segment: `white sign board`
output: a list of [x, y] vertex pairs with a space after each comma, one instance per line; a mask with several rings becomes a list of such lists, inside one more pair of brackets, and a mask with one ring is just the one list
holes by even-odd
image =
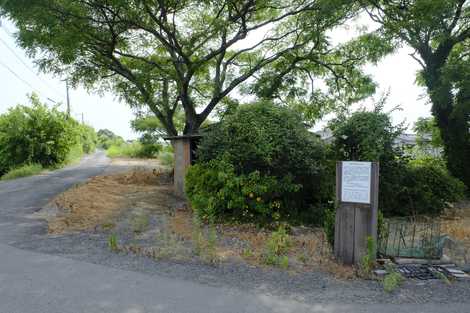
[[346, 161], [342, 163], [342, 178], [341, 201], [346, 202], [370, 204], [371, 186], [371, 162], [364, 162]]

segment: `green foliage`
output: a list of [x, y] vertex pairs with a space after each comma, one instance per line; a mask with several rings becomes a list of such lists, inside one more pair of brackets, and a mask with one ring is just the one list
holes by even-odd
[[186, 193], [191, 202], [192, 207], [201, 218], [209, 220], [224, 217], [240, 220], [248, 220], [253, 221], [255, 218], [261, 221], [271, 220], [273, 212], [287, 211], [286, 203], [282, 196], [290, 192], [295, 193], [299, 187], [293, 183], [289, 177], [285, 177], [283, 180], [270, 176], [263, 176], [259, 171], [255, 171], [248, 174], [235, 175], [234, 165], [232, 165], [224, 159], [216, 159], [204, 163], [193, 165], [188, 171], [186, 178]]
[[366, 240], [367, 240], [367, 251], [366, 255], [363, 256], [359, 265], [359, 274], [360, 276], [365, 278], [370, 277], [375, 266], [376, 255], [377, 251], [376, 248], [376, 243], [373, 237], [369, 236]]
[[0, 115], [0, 174], [4, 173], [10, 169], [26, 164], [37, 163], [44, 167], [55, 167], [65, 163], [69, 160], [70, 153], [76, 151], [80, 154], [84, 151], [91, 152], [93, 148], [94, 138], [94, 132], [92, 128], [80, 124], [55, 108], [49, 109], [46, 105], [41, 104], [37, 96], [33, 94], [30, 98], [31, 102], [30, 107], [20, 105], [10, 109], [7, 113]]
[[334, 138], [333, 148], [339, 160], [374, 161], [380, 161], [382, 170], [384, 166], [388, 166], [387, 162], [391, 162], [399, 152], [394, 147], [394, 142], [403, 131], [403, 127], [393, 125], [389, 114], [382, 111], [385, 101], [383, 98], [373, 111], [360, 110], [355, 112], [349, 116], [347, 115], [341, 115], [329, 123], [329, 128], [332, 130]]
[[456, 0], [441, 1], [437, 0], [395, 1], [371, 1], [363, 1], [374, 21], [382, 25], [380, 31], [384, 36], [385, 40], [392, 37], [413, 48], [416, 53], [412, 56], [421, 65], [422, 69], [418, 74], [417, 82], [426, 87], [432, 104], [431, 111], [435, 119], [442, 140], [444, 156], [450, 172], [470, 187], [470, 168], [467, 163], [470, 158], [470, 103], [469, 99], [470, 91], [470, 60], [467, 56], [469, 52], [470, 24], [467, 17], [470, 13], [470, 7], [466, 1]]
[[217, 237], [217, 233], [215, 228], [211, 221], [208, 228], [207, 235], [205, 233], [203, 229], [203, 225], [201, 219], [196, 215], [194, 215], [193, 220], [193, 231], [192, 238], [194, 246], [194, 253], [199, 256], [205, 261], [211, 263], [217, 263], [218, 259], [216, 251]]
[[[161, 150], [158, 154], [158, 159], [162, 164], [163, 165], [169, 167], [173, 167], [174, 165], [174, 153], [171, 146], [170, 146], [167, 146], [162, 148], [162, 152]], [[171, 148], [169, 149], [168, 147], [169, 147]]]
[[272, 233], [269, 239], [266, 244], [266, 250], [264, 256], [264, 262], [268, 265], [274, 265], [279, 266], [283, 268], [287, 268], [289, 260], [287, 254], [291, 243], [290, 238], [284, 225], [280, 225], [278, 229]]
[[[333, 180], [327, 156], [327, 150], [323, 143], [306, 129], [300, 116], [288, 108], [276, 106], [265, 101], [253, 104], [240, 106], [234, 114], [226, 116], [222, 122], [210, 128], [201, 141], [198, 151], [198, 159], [199, 165], [189, 172], [188, 192], [191, 202], [197, 202], [196, 206], [210, 207], [217, 215], [222, 210], [232, 211], [232, 216], [247, 217], [256, 216], [268, 218], [276, 211], [282, 219], [291, 218], [303, 219], [307, 222], [321, 223], [322, 205], [332, 198]], [[206, 190], [204, 194], [196, 195], [198, 192], [192, 184], [201, 179], [200, 186]]]
[[149, 148], [149, 146], [143, 144], [139, 141], [135, 141], [131, 143], [123, 143], [119, 145], [111, 145], [107, 150], [107, 156], [114, 158], [118, 157], [139, 158], [151, 158], [155, 156], [155, 150], [160, 151], [160, 145], [153, 147]]
[[451, 176], [441, 160], [433, 158], [414, 160], [409, 162], [402, 172], [400, 183], [394, 193], [394, 201], [390, 201], [388, 210], [396, 215], [410, 215], [429, 214], [438, 215], [447, 205], [447, 203], [455, 202], [463, 198], [465, 190], [465, 185], [457, 179]]
[[134, 216], [133, 217], [131, 221], [133, 233], [139, 234], [142, 233], [146, 231], [150, 225], [150, 219], [148, 215], [144, 213], [141, 213]]
[[390, 273], [386, 275], [383, 280], [383, 287], [385, 291], [389, 293], [394, 291], [395, 290], [400, 287], [404, 280], [403, 276], [393, 268], [391, 267], [386, 268], [389, 272]]
[[119, 146], [125, 143], [124, 139], [122, 137], [118, 136], [111, 131], [106, 129], [102, 129], [97, 132], [98, 146], [103, 149], [107, 150], [109, 147], [114, 146]]
[[324, 212], [323, 225], [323, 229], [325, 233], [327, 241], [332, 246], [334, 246], [335, 233], [336, 215], [336, 210], [334, 206], [331, 206], [326, 208]]
[[81, 145], [83, 153], [88, 154], [94, 152], [96, 148], [98, 141], [97, 133], [95, 131], [93, 127], [86, 125], [80, 124], [76, 127], [78, 127], [79, 135], [79, 144]]
[[449, 174], [444, 163], [437, 158], [425, 158], [413, 160], [403, 154], [401, 150], [393, 145], [401, 130], [401, 126], [393, 126], [390, 115], [381, 111], [382, 105], [380, 105], [373, 112], [361, 111], [354, 113], [350, 117], [344, 116], [337, 119], [330, 124], [335, 138], [333, 148], [339, 160], [380, 161], [379, 209], [387, 215], [439, 214], [445, 207], [447, 202], [452, 202], [460, 199], [464, 191], [464, 185]]
[[108, 247], [111, 251], [115, 252], [119, 250], [118, 241], [117, 235], [115, 234], [111, 234], [108, 238]]
[[[350, 45], [333, 43], [329, 37], [330, 32], [356, 15], [360, 8], [357, 3], [345, 0], [321, 0], [291, 1], [284, 3], [274, 0], [239, 2], [231, 0], [211, 1], [120, 1], [74, 1], [46, 0], [38, 1], [17, 0], [1, 2], [0, 13], [17, 24], [19, 44], [36, 60], [42, 70], [61, 74], [66, 68], [73, 84], [80, 82], [91, 88], [97, 85], [103, 89], [113, 91], [129, 104], [139, 109], [143, 107], [156, 115], [167, 134], [178, 135], [177, 114], [184, 109], [184, 134], [194, 133], [220, 103], [247, 82], [261, 79], [265, 82], [274, 82], [276, 86], [269, 86], [264, 89], [273, 90], [280, 84], [284, 92], [279, 97], [286, 95], [293, 100], [297, 94], [305, 99], [317, 99], [331, 95], [337, 95], [341, 103], [350, 99], [362, 98], [373, 90], [371, 79], [361, 72], [361, 67], [369, 59], [374, 61], [387, 44], [365, 37]], [[323, 101], [310, 101], [313, 107], [323, 105]], [[249, 46], [243, 44], [248, 37], [254, 40]], [[260, 29], [265, 30], [264, 36], [257, 36]], [[313, 89], [311, 97], [303, 95]], [[328, 105], [336, 103], [328, 98]], [[310, 72], [315, 80], [308, 78]]]
[[425, 148], [430, 145], [433, 148], [439, 148], [443, 146], [442, 138], [436, 121], [433, 117], [431, 118], [419, 118], [415, 123], [413, 128], [417, 136], [417, 144], [422, 147]]
[[40, 173], [44, 170], [42, 166], [39, 164], [26, 164], [10, 170], [7, 173], [0, 177], [0, 180], [8, 180], [23, 177], [35, 175]]

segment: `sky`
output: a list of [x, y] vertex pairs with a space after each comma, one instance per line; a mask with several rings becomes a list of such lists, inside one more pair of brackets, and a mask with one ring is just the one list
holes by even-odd
[[[41, 100], [51, 106], [55, 103], [61, 103], [60, 109], [66, 110], [66, 95], [64, 78], [39, 73], [33, 62], [15, 42], [13, 35], [15, 28], [13, 24], [3, 18], [0, 31], [0, 114], [6, 112], [9, 108], [19, 104], [28, 104], [27, 95], [34, 91], [38, 94]], [[365, 72], [371, 75], [379, 87], [374, 97], [377, 101], [383, 94], [389, 91], [389, 98], [384, 110], [388, 111], [400, 105], [401, 109], [392, 112], [393, 122], [399, 123], [404, 121], [411, 128], [414, 122], [420, 117], [426, 117], [430, 115], [430, 106], [427, 102], [424, 89], [415, 85], [416, 72], [420, 69], [418, 63], [409, 56], [412, 51], [408, 46], [398, 50], [395, 54], [387, 56], [378, 65], [369, 65], [365, 67]], [[130, 122], [133, 118], [132, 110], [124, 103], [120, 102], [113, 94], [98, 95], [92, 91], [88, 91], [81, 87], [70, 89], [71, 110], [72, 116], [81, 121], [83, 115], [85, 123], [89, 124], [97, 130], [107, 128], [126, 139], [134, 139], [139, 136], [130, 128]], [[332, 32], [333, 40], [339, 42], [356, 34], [356, 28], [346, 27]], [[374, 99], [370, 98], [354, 108], [364, 107], [369, 108], [373, 107]], [[326, 124], [326, 120], [317, 123], [316, 129], [322, 128]]]

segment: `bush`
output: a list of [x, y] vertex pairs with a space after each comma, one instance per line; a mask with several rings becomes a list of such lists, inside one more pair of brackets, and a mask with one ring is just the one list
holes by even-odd
[[98, 140], [97, 134], [93, 128], [87, 125], [78, 124], [79, 136], [79, 143], [82, 147], [82, 151], [87, 154], [94, 152], [96, 148]]
[[106, 150], [110, 148], [112, 146], [120, 146], [124, 144], [125, 144], [125, 142], [123, 138], [119, 136], [118, 136], [111, 131], [107, 129], [102, 129], [97, 132], [97, 143], [99, 147]]
[[44, 170], [42, 166], [39, 164], [28, 164], [9, 170], [7, 173], [0, 177], [0, 180], [7, 180], [12, 179], [29, 176], [35, 175], [40, 173]]
[[78, 123], [55, 108], [50, 109], [45, 105], [41, 104], [36, 95], [31, 95], [31, 107], [24, 106], [20, 105], [11, 109], [6, 113], [0, 116], [0, 175], [13, 168], [26, 164], [37, 163], [44, 167], [56, 166], [65, 162], [72, 148], [80, 142], [79, 138], [80, 132]]
[[[234, 114], [226, 116], [220, 123], [211, 127], [200, 143], [197, 154], [199, 163], [204, 164], [223, 155], [225, 168], [220, 168], [214, 164], [202, 166], [191, 172], [199, 171], [202, 176], [207, 169], [209, 177], [217, 177], [219, 171], [230, 176], [234, 185], [245, 184], [260, 184], [261, 188], [253, 191], [263, 199], [263, 210], [254, 206], [251, 198], [240, 198], [236, 203], [239, 208], [239, 213], [258, 215], [263, 211], [261, 215], [268, 217], [274, 213], [280, 214], [282, 218], [300, 218], [306, 221], [319, 223], [322, 209], [321, 204], [331, 199], [333, 190], [333, 176], [327, 161], [327, 149], [321, 141], [307, 130], [298, 114], [284, 107], [279, 107], [267, 102], [261, 102], [254, 104], [241, 106]], [[217, 194], [220, 190], [220, 185], [216, 184], [212, 190], [210, 185], [205, 187], [208, 194]], [[217, 205], [221, 207], [229, 205], [233, 211], [235, 205], [222, 202]], [[191, 193], [193, 182], [190, 178], [188, 185]], [[274, 201], [280, 205], [280, 210], [273, 205]], [[196, 202], [201, 201], [202, 195], [198, 195]], [[222, 183], [224, 179], [215, 179], [218, 183]]]
[[158, 136], [147, 133], [140, 137], [139, 141], [142, 145], [139, 153], [139, 157], [146, 158], [154, 158], [158, 156], [158, 154], [162, 148], [162, 146], [158, 141]]
[[107, 156], [113, 158], [117, 157], [140, 158], [149, 158], [154, 157], [154, 151], [159, 150], [159, 148], [152, 147], [151, 149], [139, 142], [140, 141], [135, 141], [131, 143], [125, 143], [118, 145], [111, 145], [107, 150]]
[[448, 203], [458, 201], [464, 197], [465, 190], [465, 186], [461, 181], [456, 178], [452, 177], [446, 168], [442, 160], [430, 158], [415, 160], [410, 161], [401, 173], [401, 181], [394, 193], [393, 201], [387, 202], [387, 211], [394, 215], [402, 215], [406, 216], [413, 215], [429, 214], [434, 215], [441, 213]]
[[439, 214], [445, 207], [447, 202], [456, 201], [463, 196], [464, 185], [459, 181], [451, 176], [447, 170], [443, 161], [437, 159], [429, 158], [414, 160], [404, 154], [400, 147], [396, 147], [394, 143], [403, 129], [399, 126], [393, 126], [390, 115], [381, 111], [382, 107], [378, 106], [373, 112], [363, 111], [356, 112], [348, 117], [343, 116], [331, 122], [329, 126], [333, 132], [335, 140], [332, 146], [338, 160], [375, 161], [380, 161], [379, 209], [387, 216], [405, 216], [419, 214]]
[[213, 220], [222, 217], [228, 217], [236, 220], [261, 221], [271, 220], [276, 216], [280, 216], [282, 212], [289, 212], [288, 199], [283, 197], [287, 194], [296, 192], [301, 187], [292, 183], [292, 179], [288, 177], [281, 179], [263, 175], [258, 171], [254, 171], [247, 175], [243, 174], [237, 175], [233, 165], [221, 158], [192, 166], [188, 171], [186, 178], [186, 193], [191, 202], [193, 208], [199, 217], [208, 220]]

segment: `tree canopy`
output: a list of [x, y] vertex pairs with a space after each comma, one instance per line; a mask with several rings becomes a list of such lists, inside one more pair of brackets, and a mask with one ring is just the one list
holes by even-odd
[[374, 91], [374, 83], [358, 69], [369, 59], [375, 59], [388, 48], [377, 49], [379, 43], [372, 34], [358, 38], [354, 42], [333, 46], [327, 33], [354, 16], [360, 8], [356, 1], [336, 0], [236, 0], [208, 1], [92, 0], [65, 1], [61, 0], [15, 0], [0, 4], [1, 12], [14, 21], [19, 30], [17, 36], [19, 44], [35, 57], [41, 69], [59, 74], [68, 74], [74, 83], [82, 83], [91, 88], [98, 86], [105, 90], [112, 90], [133, 106], [146, 107], [157, 117], [169, 135], [179, 134], [173, 118], [181, 108], [185, 117], [184, 134], [194, 133], [222, 101], [227, 101], [245, 85], [245, 89], [264, 97], [283, 96], [285, 103], [294, 96], [304, 96], [303, 104], [313, 102], [314, 109], [308, 111], [312, 118], [324, 112], [323, 107], [334, 106], [331, 94], [335, 95], [345, 103], [361, 99]]
[[470, 8], [470, 3], [466, 0], [368, 0], [361, 1], [372, 19], [382, 25], [381, 32], [385, 38], [394, 38], [407, 44], [415, 50], [412, 56], [422, 67], [417, 80], [427, 87], [429, 96], [432, 103], [432, 111], [441, 134], [448, 167], [452, 174], [461, 179], [470, 187], [470, 168], [467, 163], [470, 158], [470, 100], [469, 81]]

